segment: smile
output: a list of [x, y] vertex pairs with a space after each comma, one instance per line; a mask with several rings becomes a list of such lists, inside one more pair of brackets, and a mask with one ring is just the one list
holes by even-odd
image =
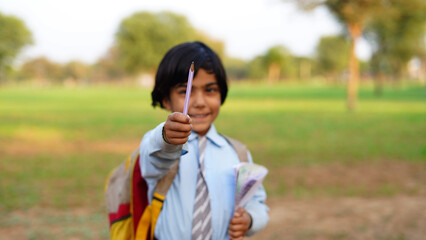
[[191, 114], [190, 117], [194, 119], [197, 119], [204, 118], [210, 115], [210, 113], [205, 113], [207, 114]]

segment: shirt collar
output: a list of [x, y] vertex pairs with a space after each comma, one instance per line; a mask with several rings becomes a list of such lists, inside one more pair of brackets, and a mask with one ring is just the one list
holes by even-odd
[[[227, 143], [225, 139], [217, 132], [214, 125], [212, 124], [210, 127], [210, 128], [206, 135], [207, 139], [208, 139], [212, 142], [219, 147], [221, 147]], [[195, 140], [198, 136], [198, 134], [193, 131], [192, 131], [190, 136], [189, 137], [188, 142]]]

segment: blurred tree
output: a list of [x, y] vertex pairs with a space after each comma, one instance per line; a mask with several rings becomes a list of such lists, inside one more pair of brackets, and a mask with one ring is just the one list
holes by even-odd
[[42, 82], [48, 81], [57, 82], [61, 82], [64, 78], [64, 69], [60, 64], [49, 61], [46, 57], [41, 57], [39, 58], [33, 59], [24, 63], [21, 67], [20, 71], [23, 78], [37, 80], [35, 81]]
[[351, 38], [350, 46], [349, 69], [349, 76], [347, 92], [347, 106], [349, 111], [353, 111], [355, 108], [358, 92], [359, 64], [358, 60], [355, 54], [355, 48], [356, 42], [362, 34], [365, 25], [376, 13], [382, 9], [382, 5], [386, 0], [381, 1], [377, 0], [296, 0], [299, 6], [306, 10], [310, 10], [319, 6], [325, 6], [331, 13], [337, 17], [337, 19], [345, 25]]
[[269, 83], [274, 83], [281, 79], [288, 78], [293, 78], [297, 77], [299, 71], [298, 66], [298, 61], [297, 57], [293, 56], [285, 47], [281, 46], [274, 46], [270, 48], [262, 55], [257, 56], [250, 61], [247, 66], [247, 73], [250, 78], [258, 79], [262, 79], [266, 78]]
[[294, 56], [294, 60], [297, 72], [296, 73], [296, 77], [300, 80], [307, 80], [311, 79], [312, 75], [315, 74], [316, 74], [316, 63], [314, 59], [307, 57]]
[[195, 29], [189, 23], [185, 17], [169, 12], [161, 12], [157, 14], [146, 12], [138, 12], [127, 18], [122, 21], [116, 34], [116, 42], [119, 53], [119, 59], [123, 67], [132, 74], [137, 74], [143, 71], [153, 72], [160, 62], [164, 54], [174, 45], [187, 41], [193, 40], [198, 36]]
[[412, 58], [417, 57], [426, 60], [426, 46], [425, 42], [426, 24], [426, 1], [422, 0], [388, 0], [382, 14], [378, 14], [371, 23], [366, 26], [365, 35], [367, 39], [373, 47], [373, 55], [371, 60], [372, 70], [376, 77], [376, 93], [380, 94], [385, 76], [393, 76], [399, 79], [407, 76], [407, 64]]
[[107, 54], [99, 59], [97, 63], [96, 62], [92, 68], [91, 75], [90, 79], [97, 82], [107, 81], [120, 80], [126, 77], [126, 73], [123, 67], [119, 63], [118, 65], [119, 59], [119, 52], [118, 47], [114, 46], [108, 50]]
[[7, 69], [9, 69], [15, 58], [25, 46], [32, 43], [32, 37], [31, 33], [23, 22], [19, 19], [15, 17], [11, 16], [7, 16], [0, 13], [0, 82], [5, 78]]
[[74, 81], [78, 81], [87, 80], [89, 74], [90, 68], [89, 66], [84, 63], [77, 61], [71, 61], [64, 66], [64, 70], [65, 78], [70, 78], [74, 80]]
[[282, 47], [278, 46], [277, 46], [270, 48], [266, 53], [263, 58], [265, 64], [268, 70], [268, 82], [272, 83], [278, 81], [280, 77], [281, 67], [283, 64], [285, 60], [285, 55], [287, 54], [287, 50]]
[[263, 57], [264, 64], [268, 70], [268, 81], [272, 83], [277, 81], [283, 77], [294, 77], [297, 73], [297, 69], [295, 66], [293, 57], [290, 53], [285, 47], [281, 46], [274, 46], [267, 50], [267, 51]]
[[338, 76], [348, 67], [349, 51], [350, 48], [349, 43], [343, 36], [326, 36], [321, 38], [316, 48], [316, 56], [317, 64], [319, 72], [323, 74], [330, 79], [337, 80]]
[[224, 64], [226, 71], [227, 74], [230, 79], [240, 80], [241, 79], [245, 79], [249, 77], [249, 66], [247, 62], [241, 59], [226, 57], [228, 58], [224, 58]]
[[248, 64], [248, 76], [253, 79], [261, 79], [265, 78], [268, 72], [267, 69], [265, 69], [263, 56], [255, 56]]

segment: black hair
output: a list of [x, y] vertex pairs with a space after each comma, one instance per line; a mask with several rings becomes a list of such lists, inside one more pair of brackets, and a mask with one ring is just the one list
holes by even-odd
[[221, 96], [221, 104], [223, 104], [226, 98], [228, 89], [226, 73], [220, 59], [216, 53], [202, 42], [186, 42], [178, 45], [172, 48], [167, 52], [159, 65], [155, 79], [155, 85], [151, 94], [152, 98], [152, 106], [154, 107], [158, 105], [162, 108], [164, 108], [162, 102], [165, 98], [169, 98], [171, 89], [178, 84], [187, 82], [189, 69], [192, 62], [194, 62], [194, 78], [200, 68], [206, 70], [209, 74], [214, 74], [218, 85]]

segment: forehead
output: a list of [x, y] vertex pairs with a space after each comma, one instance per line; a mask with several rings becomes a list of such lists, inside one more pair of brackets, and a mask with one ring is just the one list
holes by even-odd
[[217, 83], [216, 77], [214, 73], [209, 73], [205, 70], [204, 69], [200, 69], [197, 73], [193, 80], [193, 85], [201, 85], [213, 83]]
[[[199, 69], [199, 70], [194, 78], [192, 83], [193, 87], [201, 87], [206, 85], [217, 84], [217, 80], [215, 74], [213, 73], [209, 73], [205, 70], [203, 69]], [[187, 83], [188, 82], [182, 82], [184, 83], [180, 83], [175, 86], [177, 88], [182, 87], [186, 87]]]

